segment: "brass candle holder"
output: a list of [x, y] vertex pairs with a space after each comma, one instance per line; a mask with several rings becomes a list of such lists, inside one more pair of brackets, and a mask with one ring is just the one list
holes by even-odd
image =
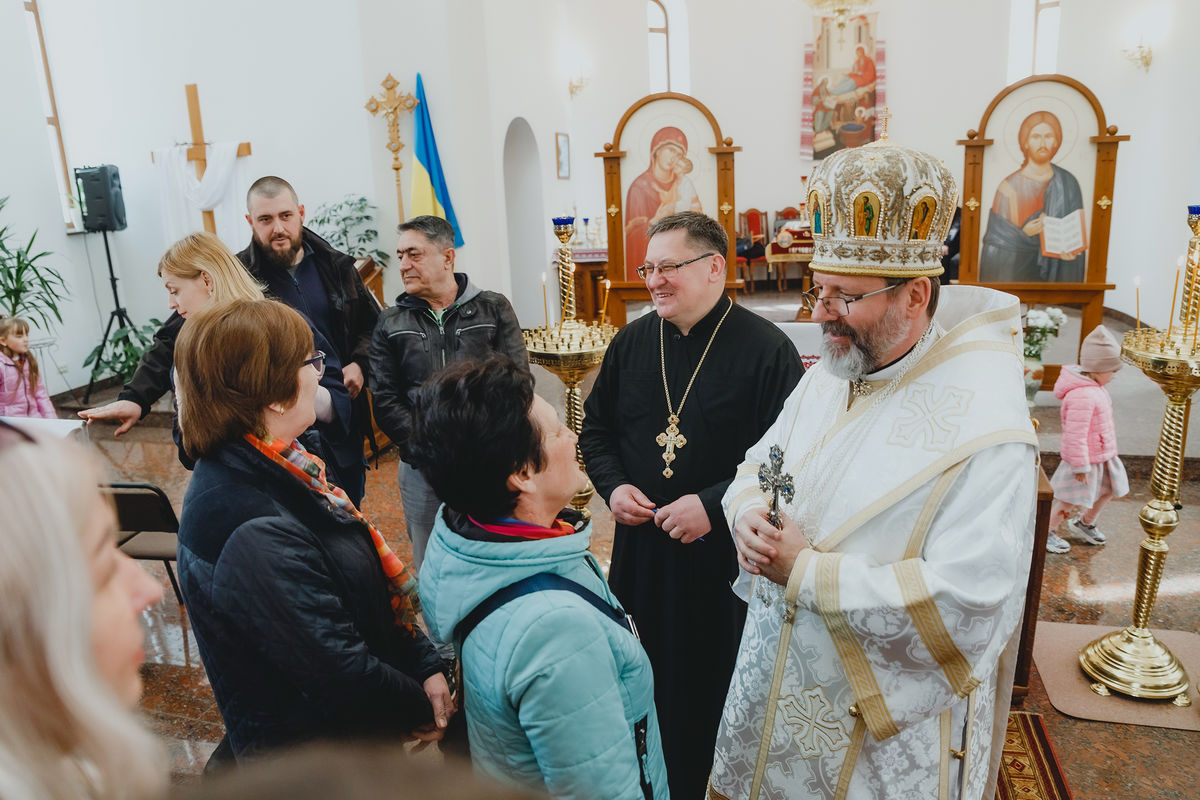
[[1164, 539], [1178, 526], [1179, 518], [1176, 508], [1186, 439], [1190, 398], [1200, 386], [1200, 358], [1196, 344], [1196, 328], [1200, 323], [1200, 206], [1189, 206], [1188, 223], [1192, 230], [1187, 261], [1187, 272], [1178, 328], [1171, 324], [1166, 332], [1143, 326], [1126, 333], [1122, 349], [1122, 359], [1140, 369], [1166, 392], [1167, 403], [1151, 479], [1152, 499], [1140, 511], [1139, 520], [1148, 537], [1141, 542], [1132, 625], [1092, 641], [1078, 653], [1083, 671], [1096, 682], [1091, 685], [1094, 692], [1107, 696], [1112, 691], [1137, 698], [1172, 699], [1175, 705], [1190, 706], [1189, 679], [1180, 661], [1148, 628], [1169, 549]]
[[[562, 217], [553, 219], [554, 232], [560, 243], [557, 260], [561, 317], [558, 324], [541, 326], [522, 331], [531, 362], [542, 366], [560, 378], [565, 388], [566, 424], [578, 435], [581, 431], [583, 415], [583, 401], [580, 387], [587, 374], [601, 363], [605, 352], [617, 329], [604, 321], [589, 323], [576, 319], [574, 276], [575, 269], [570, 242], [574, 232], [574, 217]], [[571, 499], [571, 506], [586, 516], [590, 516], [587, 506], [595, 491], [589, 479], [586, 486]], [[577, 443], [576, 457], [580, 467], [586, 471], [581, 451]]]

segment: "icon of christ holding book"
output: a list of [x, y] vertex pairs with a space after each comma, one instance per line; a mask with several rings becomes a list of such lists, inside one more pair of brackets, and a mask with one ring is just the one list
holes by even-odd
[[1024, 160], [1020, 168], [1002, 181], [996, 191], [980, 253], [980, 278], [987, 282], [1082, 282], [1085, 275], [1087, 238], [1081, 189], [1077, 180], [1070, 172], [1051, 162], [1062, 143], [1062, 127], [1057, 117], [1049, 111], [1037, 111], [1027, 116], [1019, 128], [1018, 140]]

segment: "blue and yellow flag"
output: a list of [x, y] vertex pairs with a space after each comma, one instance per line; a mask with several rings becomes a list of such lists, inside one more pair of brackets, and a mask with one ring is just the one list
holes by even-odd
[[465, 243], [452, 206], [433, 131], [430, 113], [421, 76], [418, 72], [416, 80], [416, 97], [419, 102], [414, 113], [415, 139], [410, 204], [413, 216], [431, 215], [446, 219], [455, 230], [455, 247], [460, 247]]

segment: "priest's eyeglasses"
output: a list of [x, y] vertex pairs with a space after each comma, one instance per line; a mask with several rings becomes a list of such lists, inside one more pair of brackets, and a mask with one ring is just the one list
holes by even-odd
[[823, 298], [819, 296], [820, 287], [814, 287], [809, 291], [801, 293], [802, 306], [810, 312], [815, 311], [818, 305], [822, 305], [826, 312], [836, 317], [843, 317], [849, 315], [849, 304], [872, 296], [890, 291], [908, 282], [904, 281], [900, 283], [889, 285], [881, 289], [855, 296], [836, 295]]
[[677, 263], [664, 263], [657, 265], [647, 263], [635, 268], [639, 277], [644, 280], [651, 276], [656, 272], [665, 278], [669, 278], [675, 275], [678, 270], [687, 265], [708, 257], [717, 255], [715, 252], [708, 252], [685, 261]]
[[319, 379], [323, 376], [325, 369], [325, 361], [326, 355], [323, 351], [317, 350], [313, 356], [302, 362], [302, 366], [311, 366], [316, 370]]

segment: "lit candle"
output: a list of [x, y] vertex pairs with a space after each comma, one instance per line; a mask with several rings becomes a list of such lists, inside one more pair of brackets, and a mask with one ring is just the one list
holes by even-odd
[[600, 323], [604, 324], [606, 316], [606, 311], [611, 285], [611, 281], [607, 278], [604, 282], [604, 288], [605, 288], [600, 316]]
[[1136, 329], [1140, 331], [1140, 277], [1134, 277], [1135, 289]]
[[541, 273], [543, 296], [543, 300], [545, 319], [545, 327], [548, 332], [549, 329], [549, 324], [547, 290], [547, 276], [545, 271]]
[[1175, 282], [1173, 291], [1171, 309], [1166, 336], [1168, 340], [1172, 332], [1175, 304], [1177, 297], [1180, 269], [1176, 270]]

